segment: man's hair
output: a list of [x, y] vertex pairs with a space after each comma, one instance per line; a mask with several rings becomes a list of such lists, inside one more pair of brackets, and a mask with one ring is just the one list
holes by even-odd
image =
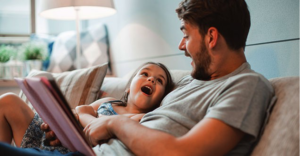
[[204, 36], [207, 32], [210, 27], [215, 27], [224, 38], [225, 38], [226, 42], [230, 48], [236, 50], [241, 48], [245, 48], [247, 38], [251, 23], [250, 20], [250, 14], [246, 2], [243, 0], [184, 0], [178, 5], [180, 6], [176, 9], [179, 19], [182, 19], [190, 24], [198, 26], [201, 35]]

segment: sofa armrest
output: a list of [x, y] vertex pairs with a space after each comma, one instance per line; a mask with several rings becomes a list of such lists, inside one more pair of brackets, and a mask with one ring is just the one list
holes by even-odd
[[254, 156], [260, 156], [264, 155], [269, 156], [299, 155], [299, 77], [282, 77], [280, 78], [275, 78], [270, 80], [275, 90], [275, 94], [277, 99], [270, 116], [267, 124], [260, 140], [254, 149], [251, 155]]

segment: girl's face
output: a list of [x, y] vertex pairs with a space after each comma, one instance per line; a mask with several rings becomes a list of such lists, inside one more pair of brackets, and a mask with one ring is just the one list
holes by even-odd
[[142, 112], [147, 112], [151, 110], [159, 105], [164, 95], [165, 91], [165, 87], [167, 83], [167, 78], [166, 74], [162, 68], [156, 65], [152, 64], [147, 64], [140, 69], [132, 80], [130, 87], [130, 92], [128, 98], [128, 103], [129, 105], [133, 105], [136, 109]]

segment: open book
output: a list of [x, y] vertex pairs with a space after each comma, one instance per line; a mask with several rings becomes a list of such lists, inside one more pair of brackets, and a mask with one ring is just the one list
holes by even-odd
[[49, 125], [63, 145], [72, 151], [79, 151], [85, 155], [89, 155], [93, 156], [95, 154], [91, 147], [86, 140], [84, 136], [83, 131], [80, 125], [77, 121], [71, 109], [56, 83], [54, 79], [48, 79], [45, 77], [33, 77], [31, 78], [25, 78], [23, 79], [19, 78], [15, 78], [15, 79], [22, 90], [37, 112], [43, 120], [45, 122]]

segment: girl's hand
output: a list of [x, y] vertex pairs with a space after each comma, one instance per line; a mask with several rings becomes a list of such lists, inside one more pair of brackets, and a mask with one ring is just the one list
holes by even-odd
[[78, 105], [75, 109], [76, 112], [78, 116], [82, 115], [83, 114], [89, 114], [95, 117], [97, 117], [97, 113], [95, 111], [92, 106], [88, 105], [80, 105], [79, 107]]
[[56, 146], [62, 145], [61, 144], [61, 143], [59, 139], [57, 138], [55, 134], [51, 129], [48, 124], [44, 123], [42, 123], [40, 127], [41, 130], [45, 132], [46, 140], [45, 145]]

